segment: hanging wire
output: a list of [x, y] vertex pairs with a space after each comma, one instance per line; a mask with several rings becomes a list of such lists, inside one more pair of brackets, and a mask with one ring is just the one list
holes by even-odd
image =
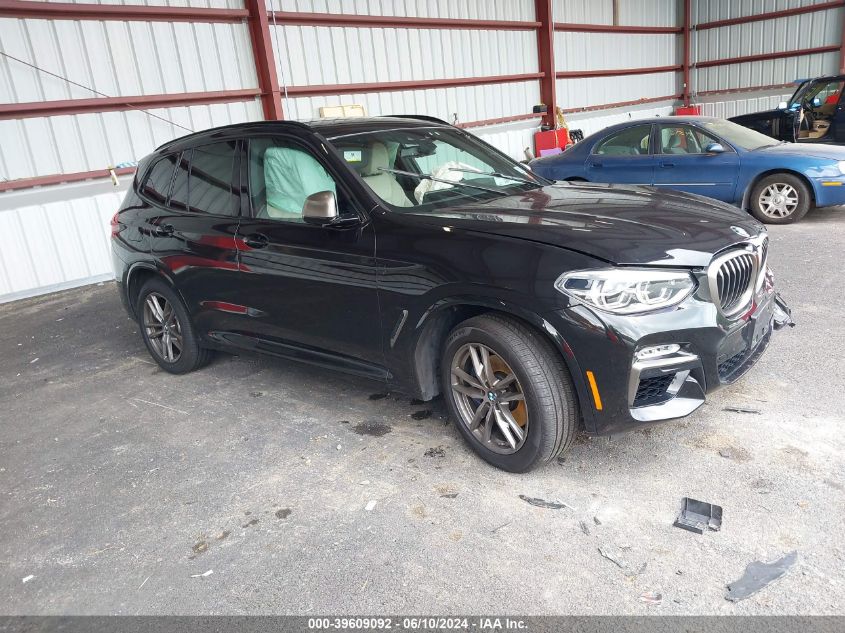
[[[79, 83], [70, 79], [34, 65], [0, 50], [0, 55], [46, 74], [93, 93], [99, 96], [107, 98], [114, 98], [109, 95], [98, 91], [88, 86]], [[129, 108], [143, 113], [149, 116], [190, 132], [195, 132], [190, 128], [131, 104], [127, 102], [123, 105], [129, 106]]]
[[[289, 112], [288, 105], [288, 93], [286, 77], [283, 66], [280, 62], [279, 67], [282, 80], [282, 86], [284, 93], [284, 104], [283, 108], [284, 112]], [[283, 53], [279, 42], [279, 30], [277, 24], [275, 3], [274, 1], [272, 14], [274, 30], [274, 37], [276, 41], [277, 57]]]

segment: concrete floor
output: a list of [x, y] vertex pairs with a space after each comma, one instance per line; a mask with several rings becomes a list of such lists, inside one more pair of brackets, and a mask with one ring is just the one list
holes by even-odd
[[[415, 405], [400, 395], [377, 399], [381, 385], [275, 360], [221, 355], [205, 371], [172, 378], [153, 364], [110, 283], [0, 306], [0, 592], [4, 614], [441, 613], [554, 614], [845, 614], [845, 362], [845, 332], [842, 254], [845, 250], [845, 210], [813, 211], [798, 225], [772, 228], [771, 260], [781, 291], [793, 307], [798, 328], [778, 333], [757, 368], [740, 383], [721, 391], [693, 416], [646, 431], [600, 439], [583, 438], [564, 459], [524, 476], [494, 471], [468, 451], [440, 404]], [[740, 577], [748, 562], [774, 559], [797, 549], [798, 562], [786, 576], [746, 601], [734, 604], [723, 599], [726, 584]], [[723, 505], [723, 531], [698, 535], [671, 527], [683, 495]], [[548, 510], [527, 505], [519, 494], [566, 502], [575, 509]], [[660, 606], [640, 601], [646, 591], [663, 594]], [[725, 412], [727, 405], [759, 409], [760, 414]], [[621, 567], [599, 554], [598, 547], [621, 558]]]

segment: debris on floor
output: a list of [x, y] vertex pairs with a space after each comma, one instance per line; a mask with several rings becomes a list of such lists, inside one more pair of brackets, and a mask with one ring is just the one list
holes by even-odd
[[727, 590], [725, 594], [725, 599], [734, 602], [742, 600], [751, 596], [781, 577], [790, 569], [797, 559], [798, 551], [793, 551], [783, 557], [771, 563], [765, 563], [758, 561], [754, 561], [747, 566], [742, 577], [736, 581], [727, 585]]
[[744, 407], [729, 406], [723, 408], [723, 411], [732, 412], [752, 414], [762, 414], [761, 410], [757, 409]]
[[576, 509], [566, 503], [555, 501], [549, 501], [538, 498], [529, 497], [525, 495], [519, 495], [519, 498], [533, 506], [549, 509], [560, 509], [567, 508], [572, 510]]
[[377, 504], [377, 500], [371, 500], [366, 504], [365, 509], [367, 511], [371, 511], [375, 508]]
[[291, 513], [291, 509], [289, 508], [283, 508], [281, 509], [280, 509], [275, 512], [275, 516], [279, 519], [286, 519]]
[[620, 551], [612, 546], [599, 546], [598, 549], [599, 553], [605, 558], [615, 564], [623, 570], [627, 569], [627, 563], [622, 556]]
[[640, 595], [639, 600], [642, 602], [649, 604], [660, 605], [662, 602], [662, 594], [657, 592], [647, 592]]
[[192, 546], [192, 551], [196, 554], [202, 554], [208, 550], [208, 545], [206, 541], [201, 541]]
[[590, 530], [588, 526], [584, 521], [579, 521], [579, 526], [581, 530], [584, 534], [588, 536], [591, 534]]
[[424, 454], [425, 457], [436, 458], [440, 458], [445, 457], [445, 450], [443, 446], [436, 446], [438, 447], [433, 447], [426, 450]]
[[432, 414], [432, 410], [428, 409], [417, 411], [411, 414], [412, 419], [417, 420], [422, 420], [430, 418]]
[[392, 431], [392, 426], [374, 421], [364, 421], [354, 426], [353, 431], [360, 435], [366, 435], [376, 437], [381, 437]]
[[22, 583], [25, 584], [34, 578], [34, 575], [28, 575], [22, 579]]
[[715, 505], [685, 497], [682, 500], [682, 507], [680, 512], [673, 525], [686, 530], [700, 534], [704, 533], [705, 529], [716, 531], [720, 530], [722, 522], [722, 510], [721, 506]]
[[207, 577], [213, 574], [213, 570], [210, 569], [205, 572], [201, 574], [194, 574], [189, 577], [193, 578], [202, 578]]
[[455, 492], [451, 492], [449, 493], [445, 493], [440, 495], [441, 498], [456, 499], [459, 493]]
[[388, 393], [373, 393], [375, 394], [370, 394], [368, 398], [369, 400], [374, 401], [380, 400], [385, 398], [388, 397]]

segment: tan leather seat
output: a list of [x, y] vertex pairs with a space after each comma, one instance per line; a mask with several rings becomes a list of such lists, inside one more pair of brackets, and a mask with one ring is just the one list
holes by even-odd
[[383, 143], [374, 143], [370, 148], [370, 160], [368, 165], [361, 173], [362, 178], [377, 196], [393, 206], [405, 207], [414, 206], [408, 198], [404, 190], [400, 185], [393, 174], [379, 170], [390, 167], [388, 149]]

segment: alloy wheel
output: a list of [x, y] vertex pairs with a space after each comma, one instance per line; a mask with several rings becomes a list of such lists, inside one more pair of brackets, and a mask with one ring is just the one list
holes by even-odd
[[183, 336], [180, 322], [172, 305], [164, 296], [152, 291], [145, 299], [143, 314], [143, 325], [147, 337], [154, 351], [165, 361], [169, 363], [176, 363], [182, 355], [183, 345]]
[[759, 206], [762, 213], [773, 218], [784, 218], [789, 216], [797, 209], [799, 202], [799, 194], [793, 186], [785, 183], [773, 183], [764, 189], [759, 196]]
[[454, 354], [451, 365], [451, 391], [462, 422], [485, 447], [499, 454], [513, 454], [523, 446], [529, 432], [528, 417], [524, 392], [514, 372], [503, 358], [492, 349], [480, 343], [471, 343], [461, 346]]

